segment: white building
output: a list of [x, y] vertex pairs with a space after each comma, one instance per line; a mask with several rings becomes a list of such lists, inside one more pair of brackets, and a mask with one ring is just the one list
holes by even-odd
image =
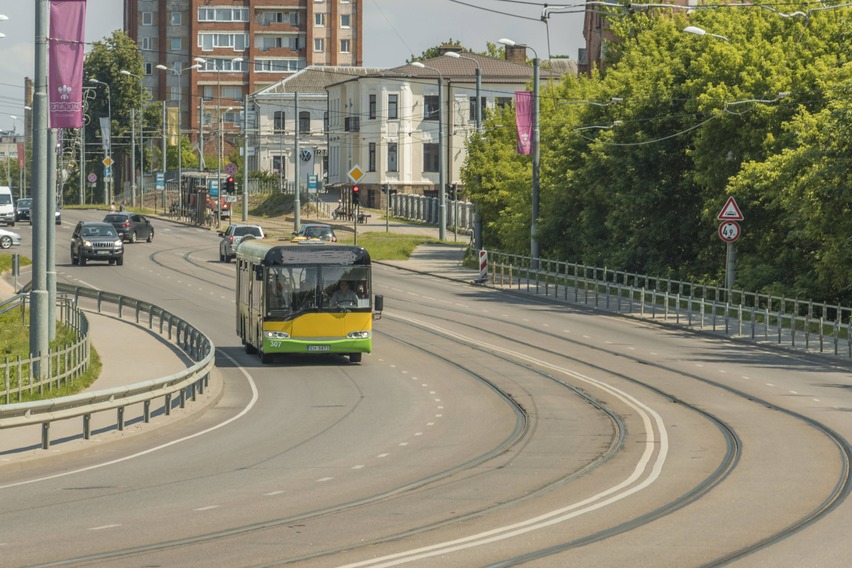
[[252, 95], [257, 115], [257, 130], [255, 136], [250, 137], [250, 169], [268, 172], [278, 176], [283, 186], [294, 187], [298, 163], [300, 186], [305, 189], [308, 175], [314, 174], [324, 183], [328, 165], [326, 128], [328, 121], [328, 107], [326, 86], [344, 80], [373, 73], [380, 70], [355, 67], [310, 66]]
[[[481, 68], [480, 99], [486, 109], [512, 104], [515, 91], [527, 89], [533, 74], [533, 68], [525, 63], [525, 51], [507, 48], [507, 61], [461, 51], [461, 58], [445, 55], [453, 48], [442, 48], [445, 54], [423, 62], [426, 68], [407, 65], [338, 82], [328, 87], [328, 183], [329, 187], [350, 188], [353, 182], [349, 175], [356, 166], [364, 174], [357, 183], [361, 188], [361, 203], [370, 207], [383, 207], [382, 188], [387, 187], [392, 191], [425, 195], [437, 195], [439, 180], [439, 118], [443, 127], [446, 185], [460, 184], [460, 170], [466, 159], [465, 140], [475, 129], [475, 111], [476, 97], [475, 78], [477, 67]], [[438, 75], [442, 83], [444, 109], [438, 110]], [[556, 78], [561, 74], [542, 70], [540, 78]]]

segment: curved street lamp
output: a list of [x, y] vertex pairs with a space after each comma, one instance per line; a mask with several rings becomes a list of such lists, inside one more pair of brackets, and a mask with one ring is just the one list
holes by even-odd
[[724, 36], [716, 34], [708, 33], [703, 29], [699, 27], [695, 26], [688, 26], [682, 30], [686, 33], [702, 36], [707, 35], [720, 39], [726, 42], [730, 41]]
[[[183, 105], [182, 94], [182, 75], [184, 71], [200, 68], [202, 64], [206, 63], [206, 59], [199, 57], [193, 59], [196, 63], [186, 67], [179, 67], [169, 68], [161, 63], [155, 66], [156, 69], [167, 71], [177, 76], [178, 80], [178, 142], [177, 146], [178, 162], [178, 205], [179, 215], [183, 216], [182, 171], [182, 155], [181, 146], [182, 124], [182, 109]], [[165, 173], [166, 157], [164, 154], [163, 159], [163, 169]]]
[[475, 83], [476, 97], [475, 112], [475, 120], [477, 132], [481, 132], [482, 117], [481, 114], [481, 67], [479, 61], [472, 57], [463, 55], [457, 52], [447, 52], [445, 55], [455, 58], [464, 59], [474, 62], [476, 66]]
[[446, 240], [446, 201], [445, 174], [443, 128], [443, 75], [438, 69], [426, 65], [420, 62], [413, 62], [412, 65], [419, 68], [430, 69], [438, 74], [438, 148], [439, 158], [438, 162], [439, 176], [439, 240]]
[[512, 39], [502, 38], [497, 42], [510, 47], [519, 46], [532, 51], [534, 55], [533, 64], [533, 121], [532, 152], [532, 199], [531, 207], [530, 252], [532, 259], [532, 268], [537, 268], [540, 255], [540, 245], [538, 240], [537, 231], [539, 211], [540, 175], [540, 112], [539, 108], [540, 98], [540, 62], [536, 50], [529, 46], [516, 44]]

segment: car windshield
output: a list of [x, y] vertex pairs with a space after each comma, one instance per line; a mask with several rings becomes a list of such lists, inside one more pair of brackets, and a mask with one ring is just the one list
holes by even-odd
[[115, 231], [112, 227], [100, 226], [94, 227], [83, 227], [82, 231], [82, 235], [86, 237], [92, 237], [101, 236], [108, 237], [113, 236], [117, 237], [117, 233]]
[[247, 226], [240, 226], [235, 228], [234, 232], [234, 236], [242, 236], [251, 235], [257, 237], [261, 237], [261, 232], [259, 227]]
[[25, 198], [21, 199], [19, 199], [17, 203], [19, 207], [29, 207], [31, 204], [31, 199]]

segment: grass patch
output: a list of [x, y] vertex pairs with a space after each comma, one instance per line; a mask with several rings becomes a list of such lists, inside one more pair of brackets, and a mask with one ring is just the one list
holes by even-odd
[[[368, 251], [372, 260], [407, 260], [417, 245], [424, 244], [441, 243], [438, 239], [428, 237], [396, 233], [374, 232], [358, 233], [357, 244]], [[354, 234], [337, 232], [339, 244], [354, 244]]]
[[[0, 273], [12, 270], [12, 265], [13, 253], [0, 253]], [[19, 255], [19, 261], [21, 267], [31, 265], [33, 261], [29, 258], [24, 256]]]
[[[0, 315], [0, 359], [7, 359], [10, 363], [18, 358], [24, 359], [29, 357], [29, 312], [25, 311], [23, 319], [19, 308]], [[20, 400], [14, 398], [10, 402], [26, 402], [75, 394], [90, 386], [99, 376], [102, 368], [100, 359], [93, 346], [91, 352], [90, 365], [86, 372], [79, 376], [72, 382], [50, 389], [46, 388], [41, 395], [36, 388], [32, 393], [24, 391]], [[76, 342], [78, 338], [75, 331], [69, 326], [57, 321], [56, 332], [56, 338], [50, 342], [49, 347], [53, 352]], [[17, 389], [16, 378], [12, 372], [10, 389]], [[28, 377], [29, 371], [25, 368], [23, 375]], [[1, 399], [5, 403], [5, 396]]]

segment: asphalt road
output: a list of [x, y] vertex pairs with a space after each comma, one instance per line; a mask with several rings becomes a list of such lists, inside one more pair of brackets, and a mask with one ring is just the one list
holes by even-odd
[[[59, 237], [58, 278], [137, 296], [174, 311], [202, 328], [216, 343], [222, 395], [210, 409], [94, 451], [67, 455], [21, 473], [0, 469], [0, 559], [2, 566], [68, 565], [131, 566], [511, 566], [847, 566], [852, 546], [847, 536], [852, 514], [848, 501], [852, 395], [849, 371], [767, 351], [501, 291], [437, 278], [389, 265], [376, 265], [374, 289], [385, 296], [385, 314], [375, 327], [374, 353], [352, 366], [343, 358], [288, 358], [268, 367], [243, 352], [234, 331], [233, 265], [218, 262], [217, 237], [208, 231], [160, 222], [154, 242], [129, 245], [124, 266], [71, 266]], [[97, 218], [103, 213], [66, 211], [61, 236], [76, 217]]]

